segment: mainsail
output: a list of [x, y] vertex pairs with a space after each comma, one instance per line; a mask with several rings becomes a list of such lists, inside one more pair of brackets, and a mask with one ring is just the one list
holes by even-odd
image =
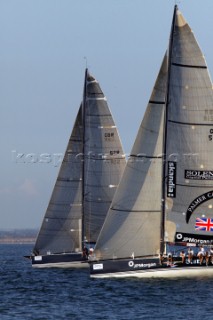
[[91, 242], [96, 242], [96, 241], [110, 205], [116, 189], [121, 178], [126, 162], [124, 153], [121, 144], [117, 128], [113, 119], [105, 97], [98, 82], [88, 73], [86, 87], [86, 93], [84, 103], [84, 138], [84, 190], [83, 209], [84, 215], [83, 232], [85, 239]]
[[162, 159], [163, 128], [167, 67], [167, 58], [165, 56], [143, 119], [119, 186], [114, 198], [95, 248], [95, 256], [102, 259], [123, 258], [133, 256], [147, 256], [159, 254], [160, 248], [161, 201], [162, 173]]
[[[166, 175], [167, 179], [165, 181], [167, 189], [166, 198], [167, 207], [166, 224], [166, 236], [165, 240], [169, 240], [185, 242], [201, 242], [212, 239], [213, 223], [213, 143], [212, 137], [213, 129], [213, 89], [205, 59], [191, 29], [178, 9], [175, 7], [175, 11], [170, 41], [169, 77], [168, 81], [167, 102], [167, 128], [165, 133], [166, 137], [166, 153], [167, 161]], [[203, 220], [203, 230], [196, 227], [199, 219]], [[207, 226], [205, 229], [205, 220]]]
[[126, 161], [116, 126], [113, 119], [105, 97], [97, 81], [89, 73], [86, 68], [83, 100], [79, 109], [77, 116], [53, 191], [35, 244], [34, 251], [35, 254], [78, 252], [82, 251], [83, 242], [95, 242], [100, 231], [113, 196], [122, 175]]

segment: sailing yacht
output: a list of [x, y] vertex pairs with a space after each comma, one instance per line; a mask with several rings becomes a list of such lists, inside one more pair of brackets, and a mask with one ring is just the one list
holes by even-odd
[[[175, 4], [168, 50], [164, 58], [148, 105], [120, 183], [95, 246], [94, 254], [90, 264], [90, 277], [176, 277], [202, 275], [213, 275], [213, 259], [212, 255], [213, 235], [213, 88], [204, 57], [191, 29]], [[196, 254], [201, 251], [202, 259]], [[202, 251], [197, 248], [202, 245]]]
[[124, 169], [126, 162], [119, 135], [105, 96], [101, 89], [99, 84], [86, 68], [85, 75], [83, 97], [58, 175], [43, 221], [34, 246], [33, 253], [30, 257], [33, 267], [89, 267], [87, 261], [88, 253], [94, 246]]

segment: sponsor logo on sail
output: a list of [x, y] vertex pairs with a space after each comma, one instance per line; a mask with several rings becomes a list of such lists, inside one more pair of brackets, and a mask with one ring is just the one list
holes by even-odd
[[203, 203], [213, 198], [213, 191], [210, 191], [206, 193], [201, 195], [192, 201], [189, 206], [186, 213], [186, 222], [188, 223], [191, 216], [195, 209], [201, 205]]
[[213, 180], [213, 171], [207, 171], [197, 170], [199, 171], [195, 170], [185, 170], [185, 179], [192, 180]]
[[[180, 233], [176, 233], [176, 242], [186, 243], [191, 246], [202, 245], [200, 244], [206, 245], [204, 244], [209, 245], [213, 243], [213, 240], [211, 235], [203, 235], [196, 234], [198, 235], [192, 234]], [[211, 220], [213, 220], [212, 218]]]
[[172, 161], [168, 161], [168, 172], [167, 189], [167, 197], [171, 198], [175, 198], [176, 196], [176, 162]]
[[178, 240], [182, 240], [183, 237], [182, 234], [178, 233], [177, 235], [176, 233], [176, 237]]

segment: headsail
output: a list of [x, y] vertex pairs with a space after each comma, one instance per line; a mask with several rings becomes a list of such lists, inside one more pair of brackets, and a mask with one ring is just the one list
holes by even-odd
[[[213, 89], [212, 84], [204, 57], [191, 29], [178, 9], [175, 6], [174, 21], [170, 41], [169, 77], [167, 101], [167, 120], [166, 143], [167, 170], [165, 183], [167, 188], [167, 196], [166, 203], [167, 207], [166, 226], [166, 236], [165, 240], [182, 241], [192, 241], [197, 242], [212, 238], [213, 232], [213, 142]], [[203, 219], [204, 228], [197, 228], [197, 219]]]
[[123, 175], [121, 181], [114, 198], [95, 248], [95, 254], [97, 258], [105, 259], [120, 258], [143, 256], [158, 255], [160, 248], [161, 199], [162, 175], [162, 157], [163, 127], [166, 83], [167, 67], [167, 58], [165, 56], [149, 102], [147, 108], [145, 115], [140, 127]]
[[47, 252], [56, 253], [76, 251], [81, 250], [81, 241], [82, 205], [82, 145], [83, 138], [82, 123], [82, 106], [80, 106], [73, 129], [57, 179], [53, 191], [52, 195], [41, 226], [34, 248], [34, 253], [39, 252], [39, 254], [46, 254]]

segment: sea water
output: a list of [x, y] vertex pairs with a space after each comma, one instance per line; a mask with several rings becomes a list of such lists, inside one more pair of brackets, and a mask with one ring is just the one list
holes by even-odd
[[31, 252], [32, 245], [20, 245], [0, 245], [0, 320], [35, 320], [56, 320], [60, 319], [93, 320], [104, 320], [108, 319], [112, 320], [147, 319], [173, 319], [177, 320], [182, 319], [203, 319], [212, 319], [213, 283], [213, 278], [177, 279], [94, 279], [90, 279], [89, 274], [89, 270], [85, 269], [80, 270], [62, 269], [33, 269], [29, 260], [25, 259], [23, 256]]

